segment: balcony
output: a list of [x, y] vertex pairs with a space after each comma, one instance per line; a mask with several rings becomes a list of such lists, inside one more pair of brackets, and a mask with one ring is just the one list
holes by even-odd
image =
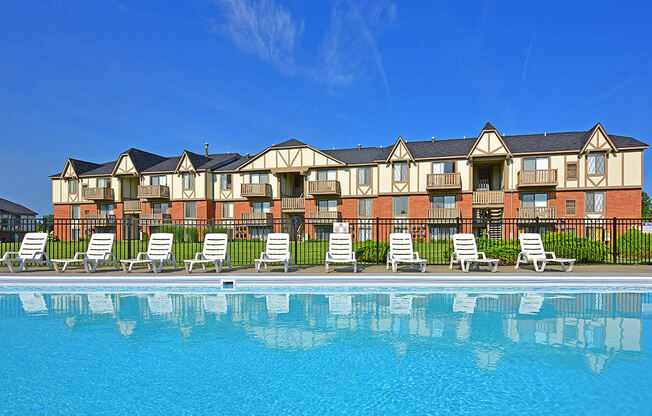
[[538, 218], [543, 219], [553, 219], [557, 217], [556, 207], [519, 207], [517, 210], [517, 217], [523, 219], [534, 219]]
[[438, 220], [443, 219], [455, 219], [461, 217], [461, 212], [460, 208], [428, 208], [427, 215], [428, 219]]
[[326, 224], [334, 222], [339, 221], [340, 217], [340, 213], [337, 211], [313, 211], [309, 213], [309, 219], [313, 224], [317, 224], [322, 223]]
[[478, 208], [500, 207], [504, 206], [504, 190], [493, 191], [485, 190], [479, 191], [473, 191], [473, 207]]
[[170, 220], [171, 218], [171, 214], [161, 213], [144, 213], [140, 215], [139, 219], [144, 220]]
[[339, 195], [341, 191], [339, 181], [335, 180], [319, 180], [308, 182], [308, 194], [317, 196], [321, 195]]
[[461, 178], [459, 173], [440, 173], [436, 174], [428, 174], [426, 186], [427, 190], [454, 189], [461, 189]]
[[247, 212], [247, 213], [241, 213], [242, 225], [257, 226], [269, 226], [273, 225], [273, 216], [271, 213], [259, 212]]
[[138, 198], [143, 199], [169, 199], [169, 187], [164, 185], [138, 185]]
[[281, 212], [304, 212], [305, 208], [305, 199], [302, 197], [294, 198], [286, 197], [282, 197], [281, 200]]
[[241, 185], [241, 196], [245, 197], [254, 198], [272, 198], [272, 188], [271, 184], [265, 183], [246, 183]]
[[125, 200], [123, 203], [123, 213], [126, 214], [139, 214], [142, 212], [141, 203], [139, 200]]
[[523, 170], [519, 171], [518, 178], [518, 187], [543, 186], [558, 186], [557, 169], [541, 169], [539, 170]]
[[116, 219], [115, 215], [109, 214], [85, 214], [83, 219], [90, 221], [92, 226], [98, 226], [111, 227], [116, 225]]
[[101, 201], [108, 200], [114, 200], [114, 190], [111, 188], [102, 187], [102, 188], [95, 187], [89, 188], [82, 188], [82, 198], [86, 200], [93, 200], [93, 201], [97, 200]]

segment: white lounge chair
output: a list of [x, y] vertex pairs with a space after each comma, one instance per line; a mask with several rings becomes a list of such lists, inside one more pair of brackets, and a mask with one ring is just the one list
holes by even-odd
[[[74, 257], [69, 259], [52, 259], [55, 270], [59, 272], [64, 272], [69, 264], [76, 263], [81, 263], [88, 274], [94, 272], [100, 263], [113, 265], [117, 271], [119, 269], [115, 255], [112, 251], [114, 243], [115, 235], [111, 233], [96, 233], [92, 235], [88, 246], [86, 252], [79, 252], [75, 253]], [[64, 265], [60, 270], [58, 266], [60, 264]]]
[[460, 263], [463, 272], [468, 272], [470, 267], [472, 266], [477, 269], [481, 263], [489, 265], [491, 272], [496, 272], [499, 260], [487, 258], [485, 252], [478, 252], [475, 237], [473, 234], [468, 234], [458, 233], [453, 235], [453, 242], [454, 250], [451, 256], [451, 260], [449, 265], [449, 269], [452, 269], [454, 264]]
[[139, 252], [136, 259], [121, 260], [122, 268], [127, 273], [131, 271], [134, 265], [141, 264], [145, 264], [149, 270], [159, 274], [164, 264], [172, 264], [177, 271], [175, 254], [172, 252], [173, 240], [173, 233], [153, 233], [149, 240], [147, 252]]
[[254, 260], [256, 272], [259, 272], [261, 263], [263, 264], [265, 269], [267, 269], [267, 263], [280, 263], [284, 265], [285, 272], [287, 272], [292, 265], [291, 255], [289, 249], [289, 234], [285, 233], [270, 233], [267, 238], [266, 251], [261, 253], [260, 258]]
[[[5, 262], [11, 272], [20, 272], [27, 269], [27, 263], [46, 264], [52, 271], [52, 264], [50, 259], [46, 252], [46, 248], [48, 237], [48, 233], [26, 233], [22, 241], [18, 252], [5, 252], [0, 262]], [[18, 263], [18, 268], [13, 264]]]
[[215, 266], [216, 272], [221, 272], [223, 263], [227, 263], [231, 269], [231, 259], [227, 249], [228, 247], [228, 235], [224, 233], [209, 233], [205, 235], [203, 246], [203, 249], [201, 253], [196, 253], [195, 259], [189, 260], [184, 260], [184, 265], [187, 272], [191, 273], [194, 265], [199, 264], [205, 270], [207, 264], [213, 263]]
[[564, 271], [568, 272], [572, 271], [573, 266], [576, 260], [567, 258], [557, 258], [555, 252], [546, 252], [540, 234], [534, 233], [522, 233], [518, 235], [521, 247], [521, 251], [517, 258], [515, 269], [518, 269], [521, 264], [524, 263], [532, 262], [536, 272], [543, 272], [548, 263], [559, 263]]
[[353, 272], [357, 274], [357, 261], [355, 257], [355, 253], [353, 251], [351, 234], [346, 233], [331, 233], [329, 237], [329, 248], [325, 258], [325, 271], [328, 272], [330, 264], [335, 264], [352, 263]]
[[391, 266], [393, 272], [397, 272], [398, 264], [401, 263], [407, 263], [419, 266], [421, 272], [426, 272], [426, 259], [420, 259], [418, 252], [413, 251], [412, 236], [408, 233], [390, 233], [390, 247], [387, 259], [386, 267], [388, 270]]

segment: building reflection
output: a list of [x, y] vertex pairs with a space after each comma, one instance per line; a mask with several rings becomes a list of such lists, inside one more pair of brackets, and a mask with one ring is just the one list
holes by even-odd
[[598, 293], [580, 294], [530, 293], [497, 294], [485, 293], [440, 293], [414, 294], [382, 293], [354, 294], [338, 293], [313, 295], [274, 293], [261, 295], [228, 293], [194, 294], [157, 293], [131, 293], [43, 294], [36, 293], [0, 294], [0, 319], [28, 316], [34, 319], [59, 319], [71, 331], [109, 322], [127, 340], [157, 330], [177, 331], [185, 339], [220, 334], [219, 327], [228, 328], [259, 343], [262, 347], [286, 350], [305, 350], [335, 343], [339, 339], [358, 335], [358, 339], [389, 344], [398, 356], [409, 355], [411, 348], [467, 349], [480, 368], [493, 372], [507, 356], [535, 362], [547, 354], [562, 354], [596, 375], [602, 374], [613, 360], [642, 360], [642, 321], [652, 302], [652, 293]]

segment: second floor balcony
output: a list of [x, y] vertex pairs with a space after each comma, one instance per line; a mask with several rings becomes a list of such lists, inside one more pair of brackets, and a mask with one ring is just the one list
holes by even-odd
[[242, 183], [241, 186], [241, 196], [251, 198], [251, 197], [266, 198], [272, 198], [272, 188], [271, 184], [265, 183]]
[[96, 214], [85, 214], [84, 217], [87, 220], [91, 221], [93, 225], [102, 226], [116, 226], [116, 217], [112, 214], [98, 213]]
[[302, 197], [281, 197], [281, 211], [286, 212], [304, 212], [305, 208], [305, 199]]
[[163, 213], [144, 213], [140, 215], [139, 219], [144, 220], [167, 220], [171, 219], [171, 214]]
[[556, 207], [524, 207], [522, 206], [517, 209], [517, 217], [521, 219], [534, 219], [538, 218], [545, 219], [556, 218], [557, 216]]
[[341, 214], [337, 211], [313, 211], [309, 213], [309, 220], [313, 223], [330, 223], [335, 222], [339, 220]]
[[427, 215], [428, 219], [436, 219], [434, 220], [443, 219], [455, 219], [461, 217], [461, 212], [460, 208], [428, 208]]
[[94, 200], [105, 201], [110, 201], [114, 200], [114, 191], [112, 188], [104, 187], [84, 187], [82, 190], [82, 195], [83, 199], [96, 201]]
[[139, 200], [124, 200], [123, 203], [123, 213], [126, 214], [139, 214], [142, 212], [141, 201]]
[[459, 173], [436, 173], [434, 174], [428, 174], [427, 177], [426, 187], [428, 190], [451, 189], [461, 189], [461, 178]]
[[138, 198], [143, 199], [169, 199], [170, 196], [169, 187], [164, 185], [138, 185]]
[[472, 197], [473, 201], [473, 207], [478, 208], [496, 208], [504, 206], [504, 190], [489, 191], [491, 190], [480, 190], [478, 191], [474, 191]]
[[308, 192], [310, 195], [314, 195], [318, 196], [323, 195], [339, 195], [341, 191], [339, 181], [335, 180], [319, 180], [308, 182]]
[[536, 170], [523, 170], [519, 171], [518, 178], [518, 186], [520, 187], [529, 186], [558, 186], [557, 169], [538, 169]]
[[259, 226], [269, 226], [273, 225], [273, 216], [271, 213], [261, 212], [246, 212], [241, 214], [242, 225]]

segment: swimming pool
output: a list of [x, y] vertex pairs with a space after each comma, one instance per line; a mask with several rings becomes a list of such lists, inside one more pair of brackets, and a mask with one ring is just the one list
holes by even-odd
[[21, 288], [0, 293], [0, 413], [21, 414], [372, 414], [640, 414], [652, 401], [652, 366], [647, 356], [652, 352], [652, 294], [633, 290], [609, 291], [491, 290], [474, 291], [355, 289], [270, 290], [253, 293], [174, 288], [170, 290], [134, 288], [114, 292], [83, 289], [44, 290]]

